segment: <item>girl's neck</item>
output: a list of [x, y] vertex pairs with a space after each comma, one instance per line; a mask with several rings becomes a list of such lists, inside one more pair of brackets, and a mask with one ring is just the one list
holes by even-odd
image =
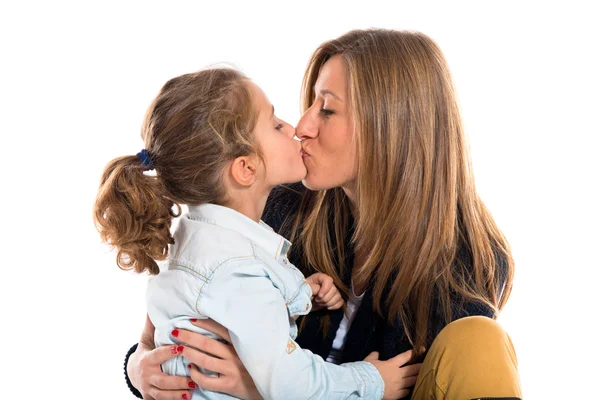
[[270, 190], [262, 190], [260, 191], [250, 189], [246, 191], [238, 191], [234, 196], [230, 195], [229, 200], [224, 206], [226, 206], [248, 217], [258, 223], [260, 220], [263, 213]]

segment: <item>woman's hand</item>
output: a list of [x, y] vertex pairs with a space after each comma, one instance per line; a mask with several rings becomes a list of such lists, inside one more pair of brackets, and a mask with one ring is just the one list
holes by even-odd
[[[251, 378], [232, 346], [190, 331], [178, 329], [177, 340], [192, 347], [181, 345], [168, 345], [154, 348], [154, 327], [151, 321], [147, 318], [143, 334], [137, 349], [129, 359], [127, 367], [128, 375], [132, 383], [142, 394], [144, 399], [155, 400], [172, 400], [191, 399], [190, 389], [194, 389], [197, 385], [208, 390], [223, 392], [242, 399], [262, 399]], [[190, 377], [169, 376], [161, 371], [161, 364], [169, 359], [180, 355], [184, 356], [193, 365], [190, 369]], [[212, 320], [192, 320], [192, 324], [217, 334], [230, 343], [229, 331]], [[198, 366], [219, 373], [218, 378], [204, 376], [199, 370]], [[210, 354], [205, 354], [191, 347], [199, 349]]]
[[[191, 368], [191, 377], [199, 387], [209, 390], [222, 392], [241, 399], [262, 399], [251, 377], [239, 358], [231, 342], [229, 331], [221, 325], [210, 319], [191, 320], [194, 325], [216, 334], [228, 342], [224, 343], [199, 334], [179, 329], [178, 339], [187, 344], [202, 351], [202, 352], [186, 347], [183, 353], [195, 366]], [[219, 378], [207, 377], [198, 370], [197, 366], [219, 373]]]
[[188, 377], [171, 376], [162, 372], [161, 368], [161, 364], [169, 359], [184, 354], [185, 349], [182, 345], [170, 345], [154, 348], [154, 326], [147, 316], [141, 339], [135, 352], [130, 356], [127, 366], [127, 372], [132, 385], [139, 390], [144, 399], [152, 400], [191, 399], [190, 388], [196, 388], [195, 383]]
[[372, 363], [378, 370], [384, 381], [384, 400], [403, 398], [409, 394], [416, 381], [421, 368], [422, 364], [405, 365], [412, 357], [414, 351], [410, 350], [396, 356], [386, 361], [378, 361], [378, 352], [373, 352], [363, 360]]
[[328, 275], [321, 273], [316, 273], [305, 279], [310, 286], [313, 294], [313, 302], [312, 311], [317, 311], [326, 308], [329, 310], [335, 310], [340, 308], [344, 305], [344, 301], [340, 293], [333, 283], [333, 279]]

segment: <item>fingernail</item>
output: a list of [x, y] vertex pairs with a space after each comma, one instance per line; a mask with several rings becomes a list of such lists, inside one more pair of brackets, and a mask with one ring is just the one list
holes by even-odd
[[178, 337], [179, 333], [180, 332], [176, 329], [171, 332], [172, 336], [177, 337]]
[[183, 395], [182, 393], [182, 397], [184, 400], [188, 400], [188, 396], [185, 392]]
[[192, 381], [188, 382], [188, 387], [192, 389], [195, 389], [196, 388], [196, 384]]
[[184, 347], [182, 346], [178, 346], [177, 349], [177, 353], [182, 353], [184, 349]]
[[178, 346], [173, 346], [171, 349], [171, 353], [174, 354], [178, 354]]
[[194, 318], [193, 318], [189, 320], [192, 322], [196, 322], [198, 320]]

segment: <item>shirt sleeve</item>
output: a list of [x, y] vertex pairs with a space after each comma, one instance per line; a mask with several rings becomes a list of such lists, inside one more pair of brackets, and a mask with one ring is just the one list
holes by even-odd
[[379, 399], [383, 397], [384, 383], [376, 368], [369, 362], [356, 362], [338, 365], [325, 362], [321, 357], [301, 348], [290, 336], [290, 325], [288, 311], [283, 297], [280, 291], [268, 277], [265, 266], [256, 261], [249, 263], [239, 263], [221, 266], [204, 289], [198, 305], [201, 312], [224, 326], [229, 330], [233, 345], [264, 399]]

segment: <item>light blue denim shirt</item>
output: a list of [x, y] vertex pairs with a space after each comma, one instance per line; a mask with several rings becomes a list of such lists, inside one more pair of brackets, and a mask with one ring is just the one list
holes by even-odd
[[[297, 330], [294, 316], [307, 314], [311, 308], [311, 290], [300, 271], [286, 259], [291, 244], [262, 222], [258, 223], [232, 209], [211, 204], [190, 207], [188, 213], [182, 217], [174, 233], [175, 244], [171, 246], [168, 268], [149, 280], [147, 299], [148, 314], [155, 327], [155, 346], [178, 343], [171, 335], [172, 329], [183, 328], [214, 336], [190, 323], [189, 318], [211, 318], [228, 329], [234, 347], [264, 399], [379, 399], [383, 397], [384, 383], [376, 368], [369, 362], [356, 362], [339, 365], [325, 362], [321, 357], [301, 348], [295, 341]], [[188, 376], [187, 360], [179, 355], [163, 364], [163, 371], [172, 375]], [[224, 399], [232, 397], [225, 394], [195, 389], [192, 399]]]

